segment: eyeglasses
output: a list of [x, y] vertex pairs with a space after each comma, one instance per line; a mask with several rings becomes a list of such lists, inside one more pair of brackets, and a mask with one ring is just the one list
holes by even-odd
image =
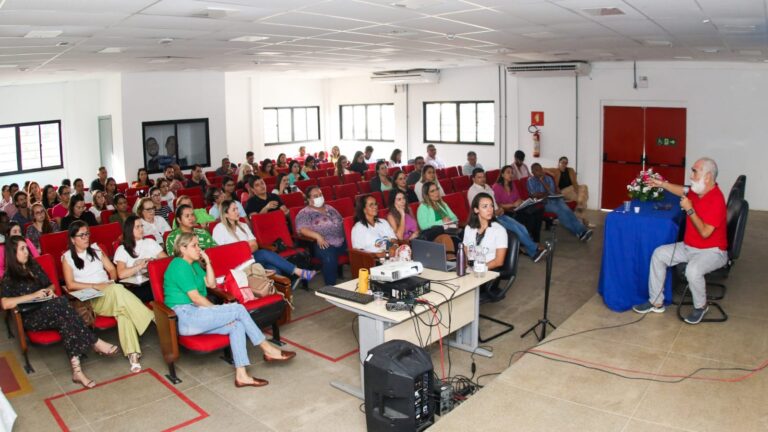
[[160, 198], [161, 196], [162, 195], [158, 193], [157, 194], [153, 194], [152, 193], [151, 198]]
[[45, 211], [44, 211], [38, 210], [40, 211], [36, 211], [32, 214], [36, 215], [41, 214], [45, 214]]
[[153, 207], [146, 208], [146, 207], [141, 210], [146, 211], [155, 211], [155, 208]]
[[90, 237], [91, 233], [89, 232], [85, 232], [83, 233], [77, 234], [73, 237], [77, 237], [81, 239], [85, 239]]

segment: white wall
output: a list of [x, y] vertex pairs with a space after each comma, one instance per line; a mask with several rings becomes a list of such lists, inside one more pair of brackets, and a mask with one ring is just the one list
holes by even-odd
[[98, 129], [99, 101], [99, 82], [95, 80], [84, 80], [59, 83], [22, 85], [0, 87], [0, 125], [50, 120], [61, 120], [62, 129], [63, 169], [36, 172], [25, 174], [13, 174], [0, 177], [0, 183], [7, 184], [15, 182], [21, 185], [27, 180], [35, 180], [42, 185], [49, 184], [59, 185], [63, 178], [83, 177], [88, 183], [95, 175], [99, 162]]
[[229, 72], [225, 76], [225, 99], [226, 121], [226, 152], [234, 162], [240, 163], [245, 160], [245, 152], [254, 151], [255, 140], [253, 133], [252, 121], [253, 115], [252, 109], [251, 76]]
[[111, 177], [115, 178], [118, 183], [132, 179], [135, 173], [125, 173], [124, 155], [125, 151], [123, 139], [122, 108], [122, 79], [120, 74], [112, 74], [102, 78], [99, 82], [99, 94], [100, 98], [99, 107], [99, 116], [111, 116], [112, 120], [112, 129], [113, 153], [111, 162], [112, 170], [109, 174]]

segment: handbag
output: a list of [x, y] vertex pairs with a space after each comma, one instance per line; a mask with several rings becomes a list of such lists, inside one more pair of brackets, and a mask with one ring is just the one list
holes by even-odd
[[93, 326], [96, 316], [90, 301], [83, 302], [78, 299], [73, 297], [69, 297], [68, 299], [70, 307], [80, 316], [84, 323], [88, 326]]
[[234, 296], [238, 303], [245, 303], [263, 297], [270, 295], [275, 293], [274, 282], [268, 276], [268, 274], [261, 264], [256, 263], [252, 263], [242, 268], [234, 268], [225, 276], [224, 285], [224, 289], [229, 293]]
[[279, 253], [286, 251], [288, 249], [282, 238], [277, 238], [271, 245], [275, 248], [274, 252]]

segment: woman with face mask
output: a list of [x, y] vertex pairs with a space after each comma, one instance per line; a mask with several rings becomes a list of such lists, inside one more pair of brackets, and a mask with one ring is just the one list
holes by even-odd
[[321, 259], [324, 281], [326, 285], [335, 285], [337, 278], [338, 256], [346, 253], [345, 237], [343, 226], [343, 219], [337, 210], [330, 206], [326, 205], [321, 189], [316, 186], [310, 186], [306, 192], [307, 206], [299, 212], [296, 218], [296, 231], [302, 235], [310, 238], [315, 241], [312, 245], [313, 254]]

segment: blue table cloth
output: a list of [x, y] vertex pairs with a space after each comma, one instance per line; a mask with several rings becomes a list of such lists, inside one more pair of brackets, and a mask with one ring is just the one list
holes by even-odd
[[[613, 311], [622, 312], [628, 310], [634, 305], [648, 301], [648, 282], [651, 258], [654, 251], [658, 246], [675, 242], [678, 237], [679, 225], [683, 220], [678, 197], [667, 192], [661, 203], [633, 201], [629, 212], [625, 213], [622, 206], [607, 215], [605, 223], [604, 243], [598, 291], [602, 296], [605, 304]], [[668, 305], [672, 300], [671, 269], [667, 274], [665, 285], [665, 301]], [[634, 207], [640, 207], [640, 213], [634, 213]], [[667, 211], [661, 207], [666, 206], [670, 207]]]

